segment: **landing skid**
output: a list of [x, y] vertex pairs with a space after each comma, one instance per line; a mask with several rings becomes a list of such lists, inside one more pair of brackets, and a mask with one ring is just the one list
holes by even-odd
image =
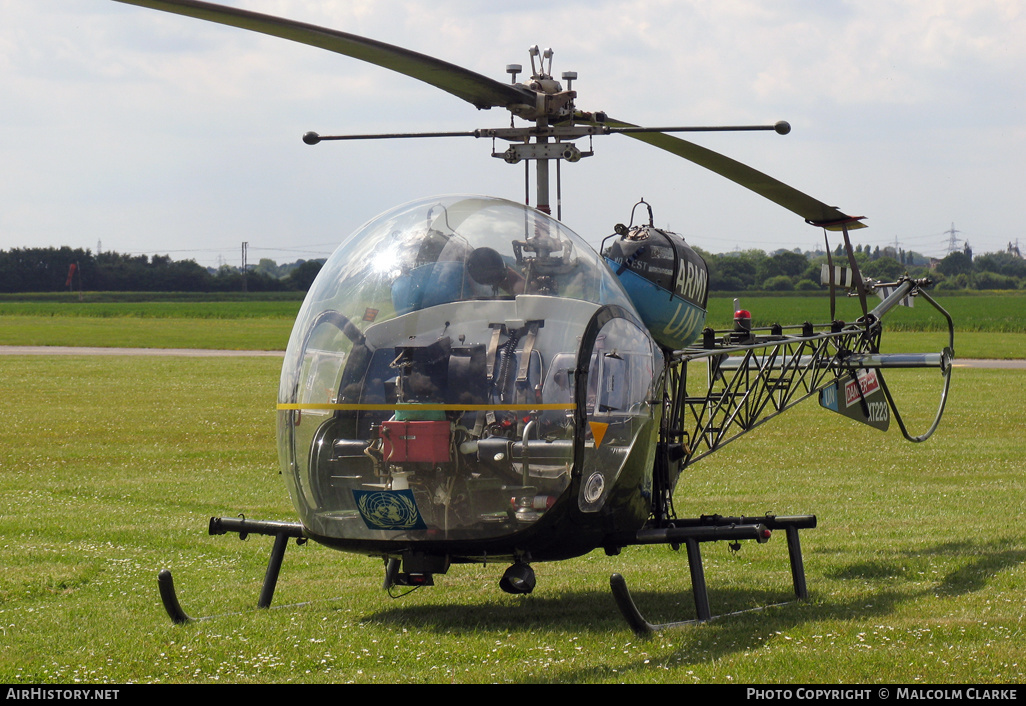
[[686, 547], [696, 611], [697, 619], [660, 624], [654, 624], [647, 621], [638, 609], [622, 575], [615, 573], [610, 576], [610, 587], [621, 613], [637, 637], [646, 638], [667, 629], [709, 621], [716, 617], [711, 612], [700, 547], [703, 542], [746, 539], [755, 539], [761, 543], [767, 541], [771, 530], [783, 529], [786, 534], [790, 566], [795, 595], [800, 600], [808, 600], [808, 594], [798, 529], [815, 528], [816, 516], [803, 516], [725, 517], [714, 515], [688, 520], [674, 520], [671, 527], [657, 530], [642, 530], [637, 533], [637, 543], [657, 543], [682, 544]]
[[[666, 527], [640, 530], [630, 537], [620, 537], [622, 546], [644, 544], [669, 544], [676, 547], [682, 544], [686, 547], [697, 616], [694, 620], [657, 624], [650, 623], [643, 617], [633, 600], [624, 578], [619, 574], [611, 574], [610, 586], [620, 611], [636, 635], [646, 637], [666, 629], [713, 620], [710, 607], [700, 548], [701, 542], [755, 540], [761, 543], [768, 541], [772, 530], [783, 529], [786, 533], [791, 571], [795, 594], [800, 601], [808, 598], [802, 554], [798, 533], [799, 529], [815, 528], [816, 516], [794, 516], [728, 517], [712, 515], [698, 518], [669, 521]], [[209, 532], [212, 536], [235, 532], [243, 540], [250, 534], [275, 536], [257, 608], [270, 608], [289, 538], [295, 538], [298, 544], [306, 542], [302, 524], [215, 517], [210, 519]], [[171, 572], [165, 569], [158, 574], [158, 586], [163, 606], [174, 624], [184, 624], [206, 619], [190, 617], [180, 605]], [[394, 559], [387, 564], [385, 588], [395, 585], [429, 585], [430, 581], [407, 582], [398, 580], [398, 561]], [[519, 562], [511, 568], [527, 565]]]
[[[234, 532], [239, 534], [240, 539], [245, 539], [250, 534], [258, 534], [274, 536], [275, 540], [273, 545], [257, 607], [262, 608], [270, 608], [289, 538], [295, 538], [298, 544], [305, 543], [306, 539], [301, 524], [269, 521], [254, 521], [243, 518], [224, 518], [212, 517], [209, 524], [209, 535], [221, 535]], [[174, 624], [184, 624], [206, 618], [191, 618], [182, 608], [178, 600], [171, 571], [164, 569], [158, 573], [158, 586], [163, 606]]]

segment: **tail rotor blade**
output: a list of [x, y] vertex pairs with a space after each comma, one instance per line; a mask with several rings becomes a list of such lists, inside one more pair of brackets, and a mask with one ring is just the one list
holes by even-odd
[[859, 297], [864, 317], [868, 312], [866, 293], [864, 283], [854, 255], [854, 251], [851, 245], [847, 226], [843, 226], [842, 229], [846, 252], [853, 276], [853, 283]]
[[829, 285], [830, 293], [830, 321], [836, 321], [836, 297], [834, 279], [834, 271], [831, 250], [830, 251], [829, 238], [824, 230], [825, 249], [827, 258], [827, 281], [822, 283]]

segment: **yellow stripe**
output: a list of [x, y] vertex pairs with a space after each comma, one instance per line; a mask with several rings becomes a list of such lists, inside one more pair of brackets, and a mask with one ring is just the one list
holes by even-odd
[[396, 404], [390, 405], [368, 404], [297, 403], [279, 403], [276, 408], [280, 411], [297, 410], [358, 411], [513, 411], [572, 411], [576, 409], [576, 405], [572, 403], [498, 405], [426, 404]]

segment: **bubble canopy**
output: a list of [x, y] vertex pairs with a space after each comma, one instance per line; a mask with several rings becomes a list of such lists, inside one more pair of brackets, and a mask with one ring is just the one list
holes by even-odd
[[[540, 520], [556, 501], [571, 502], [571, 483], [586, 455], [600, 472], [573, 501], [585, 512], [597, 512], [637, 437], [651, 426], [649, 404], [659, 353], [618, 281], [583, 239], [547, 214], [500, 198], [447, 195], [405, 204], [372, 220], [346, 239], [326, 262], [305, 299], [286, 350], [278, 398], [278, 457], [293, 501], [308, 532], [329, 541], [365, 543], [370, 554], [394, 539], [472, 540], [513, 534]], [[615, 432], [597, 446], [581, 425], [588, 413], [594, 416], [618, 414]], [[592, 362], [591, 380], [580, 372], [582, 359]], [[607, 371], [604, 383], [596, 377], [596, 367]]]

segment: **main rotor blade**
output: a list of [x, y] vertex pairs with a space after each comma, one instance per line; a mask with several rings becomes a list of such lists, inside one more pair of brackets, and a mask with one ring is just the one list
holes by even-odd
[[[845, 224], [849, 230], [867, 227], [855, 217], [848, 216], [835, 207], [829, 206], [755, 169], [716, 152], [668, 134], [655, 132], [629, 132], [623, 134], [675, 154], [731, 180], [801, 216], [810, 224], [832, 230], [842, 230]], [[608, 118], [602, 123], [597, 123], [592, 118], [580, 121], [593, 124], [604, 124], [610, 127], [638, 127], [632, 124]]]
[[412, 51], [359, 36], [287, 19], [197, 0], [115, 0], [124, 3], [192, 17], [282, 38], [339, 53], [409, 76], [441, 89], [470, 103], [479, 109], [498, 107], [506, 108], [523, 104], [534, 106], [536, 98], [533, 91], [503, 83], [452, 64]]

